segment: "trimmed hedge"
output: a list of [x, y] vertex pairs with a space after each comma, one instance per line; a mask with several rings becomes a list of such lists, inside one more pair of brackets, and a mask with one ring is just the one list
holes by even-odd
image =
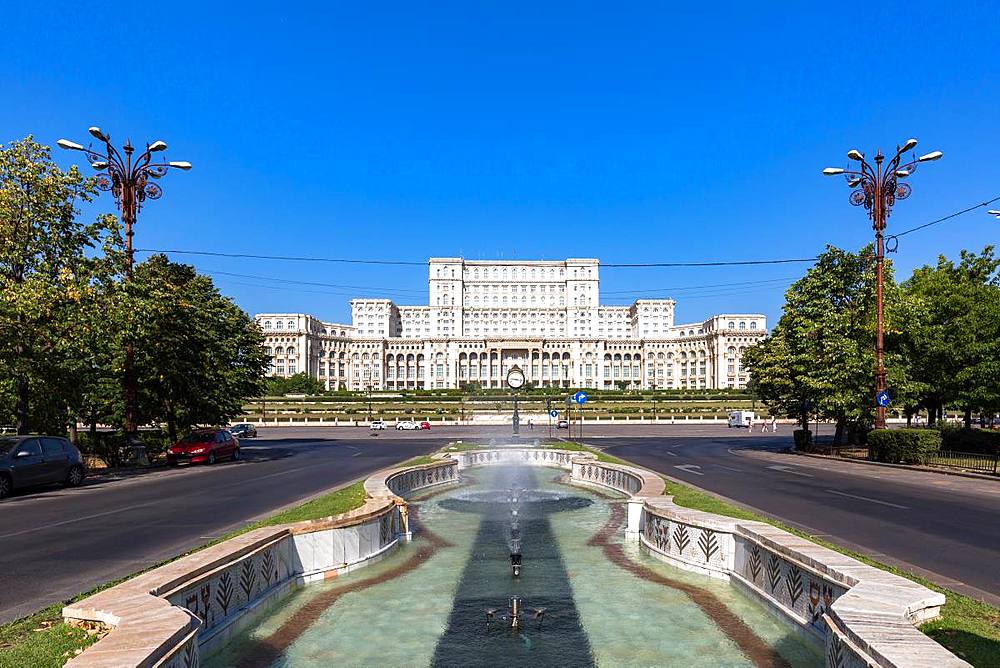
[[923, 464], [941, 449], [942, 438], [940, 432], [932, 429], [901, 429], [895, 430], [881, 429], [872, 431], [868, 435], [869, 457], [875, 461], [893, 463], [916, 464]]
[[994, 432], [981, 429], [971, 429], [949, 427], [940, 429], [942, 440], [941, 449], [945, 450], [968, 453], [987, 454], [992, 455], [1000, 451], [1000, 432]]

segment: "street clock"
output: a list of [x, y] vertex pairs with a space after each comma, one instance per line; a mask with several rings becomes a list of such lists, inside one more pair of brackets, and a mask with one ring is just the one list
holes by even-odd
[[512, 389], [517, 390], [524, 386], [526, 380], [523, 371], [518, 367], [512, 367], [509, 371], [506, 377], [506, 384]]

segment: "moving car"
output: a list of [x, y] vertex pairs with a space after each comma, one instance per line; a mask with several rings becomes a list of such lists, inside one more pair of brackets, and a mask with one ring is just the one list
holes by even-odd
[[375, 420], [370, 423], [370, 430], [385, 430], [386, 426], [385, 422], [381, 420]]
[[569, 424], [568, 420], [562, 419], [557, 422], [557, 429], [567, 429], [569, 428]]
[[60, 483], [68, 487], [80, 486], [85, 476], [85, 468], [82, 456], [78, 449], [65, 438], [33, 435], [29, 436], [0, 436], [0, 498], [6, 497], [16, 489], [28, 486], [55, 483]]
[[418, 430], [422, 427], [415, 422], [411, 420], [399, 422], [395, 425], [397, 430]]
[[425, 430], [430, 430], [431, 426], [429, 422], [427, 421], [422, 421], [420, 424], [420, 429]]
[[240, 458], [239, 440], [227, 429], [210, 428], [212, 429], [196, 429], [167, 449], [167, 462], [169, 466], [176, 466], [181, 463], [199, 463], [214, 464], [220, 459], [229, 458], [235, 461]]
[[238, 423], [228, 428], [230, 433], [238, 438], [254, 438], [258, 435], [256, 427], [249, 423]]
[[728, 428], [748, 428], [752, 423], [756, 421], [756, 417], [754, 411], [731, 411], [728, 415]]

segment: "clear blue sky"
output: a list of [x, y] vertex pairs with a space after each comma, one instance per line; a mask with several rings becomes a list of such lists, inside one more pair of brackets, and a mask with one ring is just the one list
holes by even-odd
[[[1000, 194], [1000, 61], [996, 47], [1000, 4], [985, 3], [702, 3], [680, 8], [669, 3], [384, 3], [135, 3], [8, 3], [0, 49], [0, 142], [31, 134], [48, 144], [63, 136], [83, 142], [92, 123], [107, 129], [117, 141], [166, 139], [169, 159], [193, 161], [194, 170], [164, 178], [165, 196], [144, 209], [137, 232], [138, 247], [384, 259], [598, 257], [609, 263], [811, 257], [829, 243], [855, 249], [871, 239], [865, 212], [850, 206], [845, 182], [819, 175], [825, 165], [845, 166], [847, 149], [887, 150], [911, 136], [946, 156], [913, 176], [913, 197], [897, 205], [889, 225], [899, 231]], [[351, 296], [389, 296], [402, 303], [426, 303], [426, 268], [352, 266], [177, 257], [215, 275], [218, 285], [250, 312], [282, 309], [343, 321]], [[780, 312], [785, 279], [802, 275], [805, 265], [754, 268], [604, 270], [603, 301], [619, 303], [659, 288], [678, 299], [678, 319], [690, 321], [723, 311], [764, 312], [772, 323]], [[936, 257], [1000, 240], [1000, 222], [979, 211], [903, 239], [895, 259], [900, 275]], [[307, 287], [220, 275], [222, 271], [358, 287]], [[65, 166], [79, 156], [59, 152]]]

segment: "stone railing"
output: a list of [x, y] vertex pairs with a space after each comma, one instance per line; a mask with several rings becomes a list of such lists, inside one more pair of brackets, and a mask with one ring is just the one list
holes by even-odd
[[946, 598], [914, 582], [873, 567], [762, 522], [738, 520], [678, 507], [667, 497], [646, 499], [641, 542], [653, 555], [684, 569], [727, 579], [809, 633], [822, 638], [826, 647], [826, 667], [881, 666], [907, 668], [965, 666], [969, 665], [915, 628], [915, 624], [937, 616]]
[[581, 457], [594, 458], [588, 453], [555, 449], [543, 449], [530, 447], [505, 446], [497, 449], [489, 449], [471, 450], [447, 453], [447, 456], [457, 461], [460, 470], [472, 466], [505, 465], [531, 465], [556, 467], [571, 471], [573, 459]]
[[65, 621], [98, 621], [113, 628], [109, 634], [67, 664], [74, 668], [145, 666], [188, 668], [199, 665], [200, 654], [225, 642], [292, 589], [310, 581], [327, 578], [372, 563], [393, 548], [401, 537], [409, 536], [403, 495], [457, 480], [457, 463], [446, 459], [429, 465], [382, 470], [365, 480], [366, 499], [363, 507], [326, 519], [256, 529], [150, 571], [62, 609]]

